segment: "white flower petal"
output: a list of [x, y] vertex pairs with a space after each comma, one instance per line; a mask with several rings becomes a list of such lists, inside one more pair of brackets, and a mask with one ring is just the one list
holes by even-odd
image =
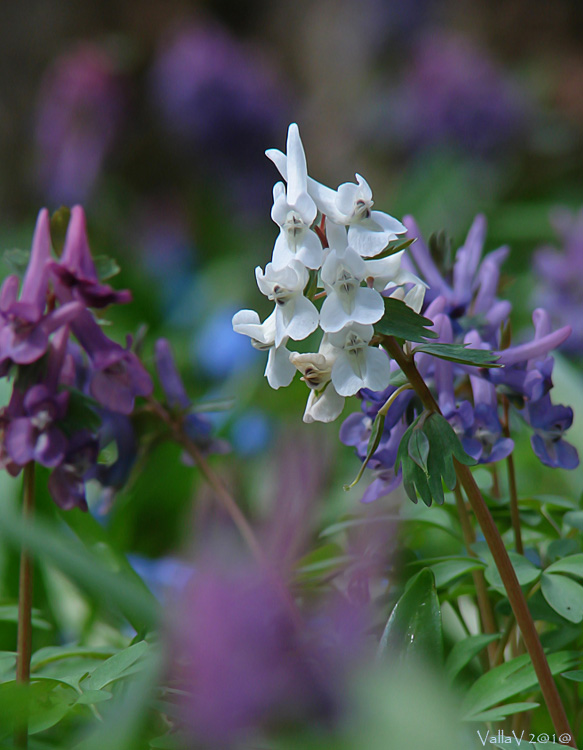
[[[339, 394], [346, 397], [356, 394], [361, 388], [365, 387], [364, 375], [366, 371], [365, 362], [364, 351], [356, 356], [349, 356], [344, 350], [339, 354], [332, 368], [331, 378], [333, 386]], [[355, 371], [355, 366], [359, 371]]]
[[286, 149], [287, 153], [287, 194], [290, 205], [295, 205], [300, 196], [307, 193], [307, 166], [304, 148], [300, 136], [298, 125], [295, 123], [291, 123], [288, 129]]
[[378, 291], [383, 291], [389, 282], [393, 280], [400, 272], [400, 266], [404, 250], [387, 257], [376, 260], [372, 260], [364, 261], [366, 270], [364, 278], [367, 279], [373, 278], [373, 287]]
[[338, 295], [332, 292], [325, 299], [320, 312], [320, 325], [323, 331], [332, 333], [336, 333], [349, 324], [352, 320], [351, 314], [346, 312]]
[[332, 384], [329, 384], [324, 391], [318, 394], [316, 391], [310, 391], [306, 408], [303, 418], [303, 422], [312, 423], [315, 421], [327, 423], [334, 421], [342, 412], [344, 405], [344, 398], [335, 391]]
[[373, 391], [382, 391], [389, 385], [390, 371], [390, 365], [389, 358], [384, 351], [378, 348], [369, 346], [365, 351], [366, 363], [365, 387]]
[[384, 251], [393, 235], [382, 231], [375, 231], [357, 223], [349, 226], [348, 233], [348, 237], [349, 245], [355, 249], [361, 257], [373, 257]]
[[296, 369], [290, 361], [290, 352], [283, 346], [270, 348], [265, 373], [270, 386], [275, 389], [288, 386], [293, 379]]
[[[319, 315], [318, 310], [312, 302], [303, 296], [299, 296], [295, 299], [293, 314], [289, 320], [286, 327], [286, 335], [296, 341], [305, 339], [308, 336], [318, 327]], [[278, 314], [280, 309], [278, 308]]]
[[317, 269], [321, 267], [323, 259], [323, 250], [321, 242], [317, 235], [311, 229], [304, 234], [301, 246], [296, 254], [296, 258], [304, 264], [308, 268], [313, 269]]
[[356, 201], [359, 197], [360, 191], [359, 186], [354, 183], [348, 182], [340, 185], [337, 190], [336, 206], [339, 212], [348, 217], [353, 213]]
[[335, 250], [340, 254], [347, 248], [348, 242], [347, 229], [345, 225], [334, 223], [327, 215], [325, 226], [328, 244], [331, 250]]
[[233, 328], [235, 332], [245, 335], [266, 346], [272, 346], [275, 338], [275, 310], [261, 325], [259, 315], [254, 310], [241, 310], [234, 315], [232, 321]]
[[272, 257], [273, 270], [278, 271], [284, 269], [296, 258], [296, 254], [290, 249], [285, 231], [281, 230], [275, 242]]
[[383, 212], [377, 211], [376, 210], [371, 212], [371, 217], [382, 229], [384, 231], [394, 235], [396, 235], [390, 239], [395, 239], [397, 235], [399, 235], [407, 232], [407, 229], [401, 221]]
[[371, 324], [376, 322], [381, 319], [385, 310], [383, 298], [376, 290], [362, 287], [356, 290], [354, 301], [354, 306], [351, 318], [355, 323], [366, 324]]

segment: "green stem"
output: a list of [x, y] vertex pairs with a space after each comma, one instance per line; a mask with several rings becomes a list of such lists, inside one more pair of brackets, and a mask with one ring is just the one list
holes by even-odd
[[[453, 458], [457, 477], [464, 490], [483, 533], [500, 575], [526, 647], [532, 661], [547, 708], [557, 734], [567, 734], [571, 737], [569, 745], [576, 747], [574, 737], [564, 708], [524, 595], [498, 529], [469, 468]], [[382, 344], [399, 365], [420, 398], [425, 408], [430, 411], [440, 412], [438, 405], [416, 367], [412, 358], [405, 354], [394, 337], [383, 336]]]
[[[24, 541], [21, 548], [19, 588], [18, 615], [17, 650], [16, 677], [17, 682], [24, 685], [28, 684], [30, 680], [32, 621], [33, 569], [33, 561]], [[35, 462], [29, 462], [23, 469], [23, 520], [25, 525], [31, 522], [34, 513], [35, 495]], [[28, 744], [28, 721], [26, 718], [22, 725], [17, 728], [14, 739], [15, 746], [19, 748], [26, 748]]]

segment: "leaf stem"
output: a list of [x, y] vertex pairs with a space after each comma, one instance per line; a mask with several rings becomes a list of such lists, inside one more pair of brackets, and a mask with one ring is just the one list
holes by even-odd
[[[25, 542], [23, 540], [21, 548], [19, 584], [18, 617], [17, 648], [16, 679], [19, 684], [28, 685], [30, 676], [32, 621], [33, 571], [33, 561]], [[23, 497], [22, 514], [25, 525], [31, 522], [34, 514], [35, 496], [35, 462], [30, 462], [24, 466], [23, 475]], [[25, 749], [28, 745], [28, 720], [26, 717], [15, 732], [14, 741], [16, 747]]]
[[[458, 480], [463, 487], [491, 552], [502, 580], [510, 603], [537, 676], [545, 703], [557, 734], [568, 734], [570, 738], [570, 746], [576, 747], [574, 736], [542, 646], [531, 614], [499, 531], [485, 502], [469, 468], [454, 459], [454, 464]], [[397, 362], [417, 393], [426, 409], [440, 413], [438, 404], [417, 369], [412, 358], [405, 354], [393, 336], [383, 336], [382, 342], [387, 351]]]

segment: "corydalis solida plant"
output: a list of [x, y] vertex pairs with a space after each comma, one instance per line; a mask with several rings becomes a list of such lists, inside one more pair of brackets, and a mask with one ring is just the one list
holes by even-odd
[[[534, 622], [504, 542], [468, 466], [508, 458], [513, 449], [508, 416], [510, 397], [519, 402], [522, 414], [534, 431], [532, 447], [546, 465], [573, 468], [579, 461], [575, 450], [561, 439], [572, 420], [571, 409], [553, 406], [548, 395], [552, 362], [548, 353], [569, 335], [569, 327], [552, 332], [545, 311], [535, 311], [535, 340], [513, 348], [499, 332], [510, 311], [510, 304], [496, 298], [500, 264], [508, 251], [503, 247], [481, 262], [484, 220], [478, 219], [450, 269], [452, 278], [444, 278], [422, 242], [412, 252], [416, 263], [403, 256], [408, 243], [389, 249], [390, 242], [409, 228], [382, 212], [374, 211], [371, 189], [361, 176], [334, 191], [309, 178], [297, 124], [289, 126], [286, 155], [274, 149], [267, 152], [287, 184], [275, 184], [272, 217], [280, 228], [270, 265], [255, 270], [259, 288], [276, 306], [264, 324], [253, 310], [242, 310], [233, 317], [233, 329], [250, 337], [255, 348], [269, 351], [266, 375], [272, 388], [289, 385], [297, 367], [311, 391], [303, 421], [334, 421], [342, 411], [345, 397], [358, 394], [373, 405], [374, 415], [353, 416], [345, 427], [345, 441], [356, 446], [364, 463], [378, 472], [365, 498], [372, 501], [394, 489], [403, 475], [405, 490], [414, 503], [420, 495], [426, 504], [444, 502], [443, 482], [455, 492], [468, 553], [475, 538], [460, 490], [463, 486], [495, 562], [538, 679], [555, 730], [573, 742], [573, 736]], [[308, 338], [319, 327], [324, 331], [317, 354], [289, 353], [286, 342]], [[517, 551], [523, 552], [513, 463], [509, 463], [512, 517]], [[484, 623], [490, 606], [482, 578], [481, 614]], [[420, 316], [427, 288], [430, 292], [424, 316]], [[501, 375], [491, 375], [488, 369], [501, 366]], [[490, 632], [497, 631], [490, 612]], [[326, 298], [319, 310], [313, 302]], [[499, 406], [503, 408], [504, 425], [500, 422]], [[320, 239], [322, 247], [315, 247], [314, 235]]]
[[116, 291], [100, 281], [89, 247], [84, 211], [76, 205], [71, 212], [61, 257], [56, 259], [51, 252], [51, 222], [46, 208], [39, 213], [29, 261], [20, 290], [18, 276], [12, 275], [5, 280], [0, 291], [0, 364], [3, 376], [12, 378], [13, 388], [9, 403], [1, 412], [2, 441], [0, 446], [2, 466], [15, 476], [30, 462], [34, 461], [50, 469], [49, 490], [56, 503], [64, 509], [75, 507], [87, 510], [84, 481], [95, 473], [99, 447], [95, 417], [99, 409], [128, 416], [133, 410], [136, 397], [148, 396], [153, 388], [151, 378], [135, 354], [106, 337], [91, 310], [131, 301], [130, 291]]

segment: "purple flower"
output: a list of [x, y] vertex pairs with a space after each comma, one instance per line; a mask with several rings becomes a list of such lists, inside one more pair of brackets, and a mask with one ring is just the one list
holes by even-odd
[[[62, 257], [59, 262], [54, 262], [50, 264], [51, 271], [57, 280], [56, 288], [57, 294], [62, 302], [68, 302], [72, 298], [81, 300], [87, 307], [102, 308], [112, 304], [122, 304], [130, 302], [132, 298], [131, 294], [128, 290], [116, 291], [111, 287], [100, 283], [88, 243], [85, 213], [82, 207], [77, 205], [72, 208], [71, 216], [67, 231]], [[63, 287], [68, 291], [64, 294]]]
[[111, 149], [120, 127], [124, 106], [124, 98], [113, 60], [105, 50], [95, 45], [85, 43], [58, 58], [44, 78], [39, 96], [36, 124], [38, 171], [45, 195], [54, 203], [71, 204], [88, 198], [100, 173], [104, 159]]
[[92, 369], [89, 389], [92, 396], [107, 409], [124, 414], [130, 414], [133, 410], [135, 398], [139, 396], [144, 397], [150, 395], [153, 389], [152, 380], [135, 354], [109, 339], [103, 332], [90, 313], [85, 309], [71, 325], [77, 339], [90, 358]]
[[53, 423], [65, 418], [69, 397], [67, 391], [56, 394], [40, 383], [29, 389], [24, 396], [22, 406], [23, 416], [13, 418], [6, 429], [5, 438], [6, 451], [15, 463], [22, 466], [33, 460], [47, 467], [55, 467], [61, 462], [65, 454], [67, 443], [64, 433]]
[[39, 214], [34, 234], [30, 259], [24, 278], [19, 300], [17, 299], [19, 283], [17, 276], [10, 276], [6, 278], [0, 291], [0, 363], [11, 361], [18, 364], [29, 364], [38, 360], [44, 355], [48, 347], [50, 334], [70, 321], [81, 311], [83, 306], [77, 302], [70, 302], [45, 315], [46, 300], [48, 285], [48, 265], [51, 245], [49, 216], [47, 209], [42, 209]]
[[580, 464], [577, 450], [563, 439], [563, 434], [571, 426], [573, 419], [573, 409], [562, 405], [553, 405], [548, 394], [535, 402], [527, 404], [524, 411], [524, 417], [533, 429], [534, 433], [531, 438], [531, 444], [535, 453], [542, 463], [553, 468], [574, 469]]
[[171, 631], [179, 686], [189, 693], [183, 700], [183, 717], [196, 739], [208, 746], [227, 748], [257, 728], [311, 716], [328, 717], [333, 709], [333, 684], [325, 682], [326, 666], [321, 653], [308, 642], [308, 634], [300, 631], [272, 577], [247, 563], [228, 566], [212, 564], [207, 560], [196, 566], [191, 582], [181, 594], [180, 612]]
[[58, 506], [65, 510], [77, 507], [87, 512], [87, 504], [85, 494], [85, 478], [95, 466], [99, 451], [97, 439], [88, 430], [82, 430], [75, 433], [69, 440], [63, 462], [53, 471], [48, 480], [48, 488], [52, 498]]

